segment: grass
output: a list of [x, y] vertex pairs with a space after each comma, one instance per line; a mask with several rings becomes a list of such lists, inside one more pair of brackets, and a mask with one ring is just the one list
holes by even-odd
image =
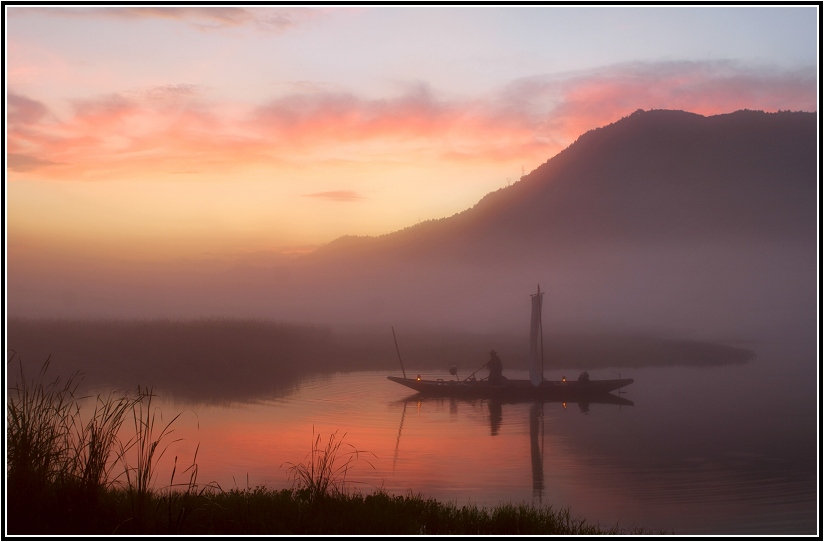
[[[123, 466], [123, 471], [126, 481], [126, 490], [132, 513], [130, 520], [134, 522], [138, 532], [143, 532], [154, 485], [155, 467], [173, 441], [162, 443], [171, 433], [173, 423], [179, 418], [180, 413], [161, 427], [159, 433], [156, 434], [158, 412], [152, 410], [151, 405], [152, 399], [155, 395], [151, 389], [145, 390], [138, 387], [138, 396], [142, 399], [134, 404], [132, 410], [134, 426], [134, 436], [124, 443], [119, 441], [120, 452], [119, 456]], [[129, 460], [130, 455], [135, 455], [133, 462]], [[133, 454], [129, 454], [129, 450], [135, 450]]]
[[321, 434], [315, 435], [313, 426], [313, 442], [305, 463], [287, 463], [290, 477], [293, 481], [293, 487], [310, 502], [315, 503], [330, 497], [341, 497], [346, 495], [347, 474], [357, 461], [362, 460], [372, 466], [368, 461], [359, 456], [368, 452], [360, 451], [350, 444], [346, 443], [346, 448], [341, 450], [345, 436], [338, 437], [337, 431], [331, 435], [324, 446]]
[[[294, 487], [278, 490], [261, 487], [224, 490], [216, 484], [198, 483], [197, 448], [191, 464], [181, 471], [185, 481], [176, 483], [178, 456], [168, 484], [157, 488], [154, 470], [167, 451], [178, 414], [165, 423], [152, 405], [153, 390], [138, 388], [136, 392], [97, 397], [91, 416], [84, 423], [81, 412], [82, 397], [76, 397], [78, 374], [64, 381], [47, 379], [48, 360], [33, 380], [26, 377], [20, 358], [17, 383], [8, 391], [8, 509], [7, 522], [8, 534], [68, 535], [272, 535], [349, 535], [552, 535], [649, 534], [642, 529], [603, 528], [571, 515], [568, 509], [505, 504], [490, 509], [444, 503], [411, 492], [402, 497], [379, 490], [367, 495], [349, 489], [351, 469], [369, 453], [356, 449], [335, 432], [326, 441], [313, 430], [311, 447], [303, 463], [287, 464]], [[124, 440], [121, 429], [131, 413], [134, 433]]]
[[[654, 534], [639, 528], [603, 527], [572, 516], [568, 509], [507, 504], [494, 507], [458, 506], [411, 493], [401, 496], [378, 491], [366, 495], [356, 492], [331, 495], [319, 501], [310, 501], [305, 492], [293, 489], [270, 489], [263, 487], [227, 490], [211, 487], [191, 495], [185, 508], [179, 500], [169, 500], [166, 493], [152, 493], [147, 503], [148, 513], [141, 525], [133, 521], [127, 497], [122, 490], [111, 489], [102, 494], [93, 514], [87, 515], [83, 521], [69, 520], [63, 515], [43, 512], [37, 521], [9, 529], [9, 534], [192, 535], [430, 535], [569, 535]], [[46, 508], [64, 503], [58, 496], [42, 501]]]
[[[45, 381], [50, 360], [46, 359], [35, 381], [28, 380], [19, 362], [18, 384], [9, 389], [7, 415], [7, 486], [10, 497], [8, 503], [9, 527], [16, 522], [31, 523], [40, 505], [48, 495], [57, 492], [68, 494], [73, 493], [72, 477], [81, 461], [71, 455], [70, 437], [74, 419], [74, 392], [77, 386], [74, 376], [63, 382], [59, 379]], [[10, 361], [14, 359], [13, 352]]]
[[[165, 452], [170, 442], [164, 444], [178, 415], [156, 432], [156, 413], [151, 410], [152, 391], [139, 388], [133, 393], [112, 392], [105, 396], [97, 395], [90, 418], [84, 420], [81, 406], [90, 398], [77, 395], [80, 376], [77, 372], [64, 381], [59, 378], [48, 379], [50, 358], [43, 364], [35, 378], [27, 377], [21, 358], [17, 358], [18, 371], [16, 383], [9, 388], [7, 412], [9, 531], [70, 532], [77, 528], [86, 533], [99, 518], [104, 508], [112, 506], [110, 495], [125, 496], [132, 512], [123, 522], [132, 522], [134, 530], [142, 533], [150, 504], [155, 499], [154, 466]], [[196, 462], [185, 471], [193, 473], [180, 499], [184, 503], [196, 488]], [[130, 412], [134, 423], [134, 436], [126, 440], [121, 439], [121, 429]], [[166, 491], [168, 502], [178, 501], [178, 494], [171, 495], [174, 482], [174, 473]], [[12, 351], [9, 362], [14, 363], [17, 354]], [[186, 516], [186, 512], [178, 515], [179, 519]]]

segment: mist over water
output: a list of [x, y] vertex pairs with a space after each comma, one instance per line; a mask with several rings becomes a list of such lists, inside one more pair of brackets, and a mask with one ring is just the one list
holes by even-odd
[[[415, 263], [400, 268], [378, 263], [367, 271], [303, 269], [297, 261], [292, 267], [218, 268], [198, 263], [171, 268], [146, 266], [132, 279], [81, 267], [76, 270], [49, 264], [33, 272], [10, 265], [10, 314], [30, 318], [194, 319], [199, 317], [250, 318], [323, 325], [420, 326], [455, 328], [467, 331], [512, 332], [524, 329], [523, 297], [539, 283], [548, 293], [545, 318], [549, 329], [587, 331], [603, 329], [662, 332], [693, 339], [756, 338], [759, 333], [777, 327], [809, 326], [815, 317], [814, 287], [817, 273], [814, 246], [807, 243], [719, 244], [686, 246], [590, 248], [544, 254], [532, 263], [501, 260], [490, 250], [490, 263], [442, 265]], [[286, 280], [278, 274], [291, 273], [297, 276]]]
[[816, 126], [814, 113], [766, 113], [751, 111], [708, 117], [677, 111], [640, 111], [613, 124], [582, 135], [573, 145], [512, 185], [492, 193], [462, 213], [375, 238], [343, 237], [308, 255], [288, 258], [281, 254], [213, 254], [194, 259], [131, 260], [91, 250], [83, 252], [40, 247], [28, 240], [9, 233], [8, 305], [11, 316], [31, 318], [249, 318], [328, 325], [427, 325], [487, 332], [523, 330], [522, 298], [540, 283], [549, 294], [546, 317], [552, 328], [572, 327], [669, 332], [686, 339], [714, 340], [720, 337], [754, 335], [773, 328], [806, 325], [815, 318], [816, 250]]
[[[52, 372], [66, 376], [80, 371], [83, 375], [82, 390], [104, 387], [130, 388], [156, 386], [175, 399], [204, 403], [242, 402], [289, 394], [304, 380], [328, 373], [367, 370], [397, 371], [399, 364], [392, 330], [383, 327], [298, 325], [256, 320], [206, 319], [184, 321], [162, 320], [35, 320], [13, 319], [8, 322], [11, 350], [15, 356], [11, 376], [15, 379], [19, 362], [32, 375], [47, 358]], [[624, 368], [685, 366], [704, 367], [747, 364], [755, 357], [752, 344], [727, 344], [669, 338], [665, 336], [611, 332], [561, 332], [548, 330], [544, 336], [544, 351], [547, 367], [587, 370], [620, 367]], [[454, 364], [465, 377], [486, 363], [491, 347], [502, 355], [507, 369], [518, 371], [528, 365], [528, 333], [473, 333], [447, 329], [398, 327], [396, 333], [402, 358], [411, 366], [441, 373]]]

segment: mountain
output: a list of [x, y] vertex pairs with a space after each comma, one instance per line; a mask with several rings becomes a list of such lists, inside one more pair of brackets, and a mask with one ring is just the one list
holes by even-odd
[[413, 259], [435, 255], [454, 257], [487, 256], [492, 249], [513, 256], [541, 247], [573, 247], [577, 245], [687, 243], [726, 239], [749, 240], [813, 240], [816, 232], [817, 128], [814, 113], [744, 111], [708, 117], [681, 111], [638, 111], [630, 116], [582, 135], [575, 143], [514, 184], [487, 195], [472, 208], [448, 218], [430, 221], [382, 237], [343, 237], [318, 251], [310, 259], [362, 256]]
[[639, 111], [612, 124], [583, 134], [572, 145], [509, 187], [490, 193], [467, 211], [378, 237], [343, 237], [303, 258], [278, 277], [290, 277], [290, 293], [272, 297], [279, 307], [290, 305], [309, 318], [313, 308], [337, 320], [384, 322], [411, 321], [520, 329], [528, 313], [522, 306], [538, 282], [548, 291], [547, 315], [554, 327], [663, 328], [700, 336], [729, 334], [750, 337], [773, 327], [807, 326], [815, 321], [817, 202], [817, 129], [815, 113], [741, 111], [708, 117], [681, 111]]

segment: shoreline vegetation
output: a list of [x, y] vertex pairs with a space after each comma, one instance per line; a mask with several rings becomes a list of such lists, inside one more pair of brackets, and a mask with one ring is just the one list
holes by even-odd
[[[174, 398], [196, 403], [216, 403], [287, 394], [307, 376], [331, 372], [382, 370], [393, 373], [399, 369], [391, 329], [365, 328], [339, 329], [318, 325], [235, 319], [161, 320], [36, 320], [13, 318], [8, 320], [8, 347], [25, 360], [42, 360], [52, 356], [52, 369], [62, 375], [77, 370], [87, 376], [81, 385], [88, 389], [112, 387], [126, 389], [148, 381]], [[755, 355], [748, 347], [638, 334], [553, 332], [544, 337], [545, 355], [555, 369], [597, 370], [606, 368], [685, 365], [708, 366], [748, 363]], [[474, 333], [453, 330], [433, 331], [397, 328], [399, 346], [407, 367], [445, 371], [454, 364], [462, 372], [471, 372], [487, 360], [491, 347], [501, 354], [505, 372], [528, 364], [528, 339], [525, 333]]]
[[7, 393], [7, 527], [9, 535], [239, 535], [282, 534], [291, 535], [394, 534], [417, 535], [555, 535], [652, 534], [641, 528], [602, 527], [571, 515], [568, 509], [540, 508], [524, 504], [503, 504], [491, 508], [445, 503], [410, 492], [401, 497], [379, 490], [367, 495], [351, 489], [346, 476], [357, 463], [368, 462], [368, 452], [358, 450], [335, 433], [325, 440], [318, 433], [303, 463], [285, 465], [294, 484], [291, 489], [271, 489], [261, 486], [224, 490], [214, 483], [202, 483], [197, 477], [197, 448], [189, 463], [176, 456], [170, 481], [156, 480], [155, 467], [164, 457], [177, 416], [164, 423], [152, 403], [152, 388], [97, 396], [91, 413], [82, 411], [77, 374], [65, 379], [48, 376], [50, 361], [46, 361], [35, 378], [27, 378], [22, 361], [12, 353], [8, 369], [20, 368]]

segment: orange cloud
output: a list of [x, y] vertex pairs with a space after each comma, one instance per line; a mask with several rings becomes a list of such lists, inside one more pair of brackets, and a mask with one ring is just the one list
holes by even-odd
[[118, 174], [133, 177], [207, 170], [225, 175], [251, 165], [315, 164], [343, 159], [354, 162], [392, 161], [413, 163], [445, 161], [487, 163], [539, 164], [549, 158], [586, 131], [612, 122], [639, 109], [681, 109], [708, 115], [743, 109], [776, 109], [816, 110], [816, 74], [746, 70], [729, 63], [672, 62], [623, 64], [592, 72], [528, 78], [513, 82], [495, 95], [464, 100], [443, 100], [426, 86], [417, 87], [398, 97], [368, 100], [352, 93], [318, 90], [291, 93], [258, 106], [209, 101], [207, 90], [190, 85], [164, 86], [127, 94], [115, 94], [74, 101], [70, 117], [61, 120], [42, 103], [20, 94], [9, 93], [8, 133], [9, 169], [22, 174], [34, 172], [52, 178], [109, 178]]

